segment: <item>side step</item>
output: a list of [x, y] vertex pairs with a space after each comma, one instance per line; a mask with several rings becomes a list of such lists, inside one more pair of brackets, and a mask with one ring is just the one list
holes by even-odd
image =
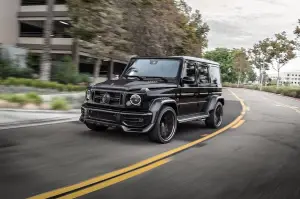
[[204, 120], [210, 115], [208, 115], [193, 114], [189, 115], [179, 116], [177, 119], [178, 122], [181, 123], [192, 121], [203, 120]]

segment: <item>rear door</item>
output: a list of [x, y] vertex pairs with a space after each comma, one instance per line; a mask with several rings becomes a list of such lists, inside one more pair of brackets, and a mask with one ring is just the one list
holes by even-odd
[[211, 87], [211, 85], [209, 71], [209, 65], [205, 63], [201, 62], [199, 62], [197, 66], [197, 70], [196, 77], [197, 75], [198, 93], [198, 103], [199, 101], [198, 109], [199, 113], [200, 113], [204, 114], [205, 110], [204, 112], [205, 107], [208, 102], [209, 98], [209, 94], [210, 95], [212, 90], [210, 89]]

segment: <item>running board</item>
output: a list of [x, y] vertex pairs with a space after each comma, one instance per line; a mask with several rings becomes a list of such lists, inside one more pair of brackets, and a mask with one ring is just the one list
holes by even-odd
[[204, 120], [209, 116], [207, 115], [200, 115], [196, 114], [198, 115], [191, 115], [183, 116], [179, 116], [177, 119], [178, 122], [181, 123], [192, 121], [200, 120]]

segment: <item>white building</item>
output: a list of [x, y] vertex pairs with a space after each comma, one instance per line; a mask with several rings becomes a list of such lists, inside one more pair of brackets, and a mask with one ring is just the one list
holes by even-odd
[[[280, 79], [279, 84], [282, 85], [299, 86], [300, 86], [300, 70], [298, 71], [282, 72], [280, 74]], [[275, 73], [270, 73], [269, 76], [272, 80], [277, 80], [277, 74]]]

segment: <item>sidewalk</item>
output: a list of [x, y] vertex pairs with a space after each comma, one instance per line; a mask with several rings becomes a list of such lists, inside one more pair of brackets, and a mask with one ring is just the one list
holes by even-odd
[[35, 110], [29, 111], [17, 110], [13, 109], [9, 110], [5, 110], [0, 110], [0, 130], [3, 129], [12, 128], [26, 125], [30, 125], [42, 123], [56, 122], [73, 120], [75, 121], [79, 119], [80, 115], [80, 110], [75, 110], [65, 113], [66, 112], [54, 111], [33, 111]]

